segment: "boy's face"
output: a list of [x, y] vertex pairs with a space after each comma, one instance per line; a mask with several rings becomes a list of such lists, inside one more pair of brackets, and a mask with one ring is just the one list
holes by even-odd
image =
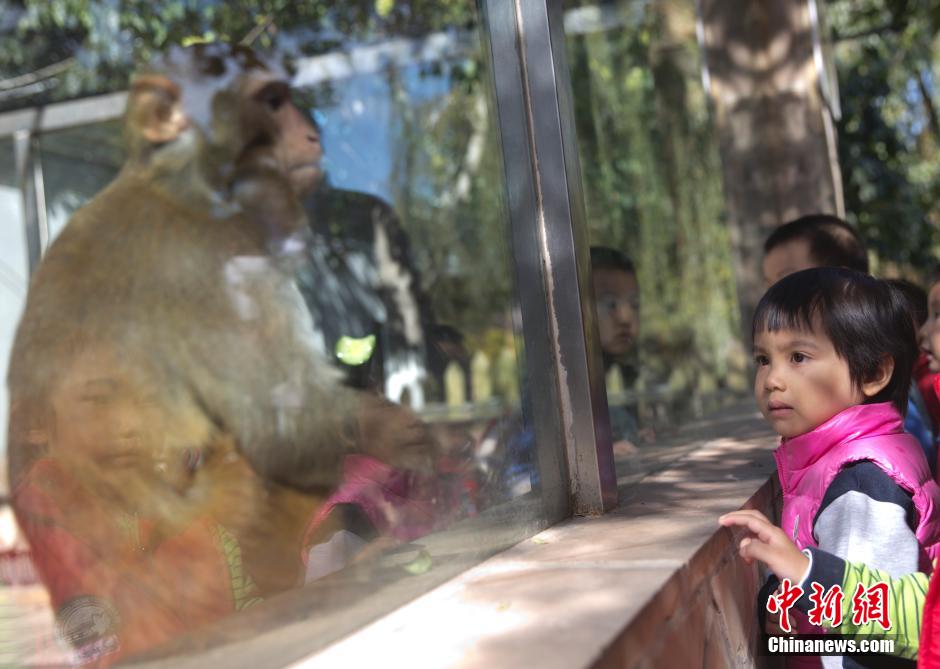
[[51, 446], [54, 450], [74, 457], [87, 458], [109, 468], [127, 466], [141, 456], [141, 443], [142, 415], [131, 397], [113, 358], [99, 351], [88, 351], [79, 355], [66, 369], [50, 399], [53, 410]]
[[936, 373], [940, 372], [940, 281], [932, 285], [928, 294], [928, 316], [918, 333], [919, 342], [922, 349], [927, 355], [930, 371]]
[[639, 321], [639, 304], [638, 283], [634, 274], [620, 270], [603, 268], [593, 270], [593, 284], [598, 320], [598, 327], [602, 350], [607, 354], [614, 357], [625, 355], [633, 348], [637, 337]]
[[776, 246], [764, 256], [762, 268], [765, 280], [768, 286], [772, 285], [784, 277], [801, 270], [817, 267], [818, 265], [811, 256], [809, 240], [798, 238], [780, 244]]
[[755, 335], [754, 356], [757, 369], [755, 383], [755, 396], [761, 413], [776, 432], [784, 437], [794, 437], [810, 431], [841, 411], [864, 401], [865, 395], [851, 380], [847, 362], [838, 356], [830, 340], [816, 329], [811, 332], [791, 330], [765, 331]]

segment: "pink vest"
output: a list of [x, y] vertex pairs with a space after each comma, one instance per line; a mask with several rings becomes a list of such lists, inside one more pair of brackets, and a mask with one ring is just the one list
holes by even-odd
[[861, 461], [870, 461], [876, 464], [901, 487], [912, 495], [917, 514], [916, 536], [921, 546], [921, 569], [927, 573], [932, 571], [931, 563], [940, 551], [940, 486], [934, 481], [922, 450], [914, 437], [903, 432], [903, 419], [891, 402], [853, 406], [839, 413], [810, 432], [790, 439], [783, 439], [775, 454], [783, 494], [782, 529], [793, 539], [800, 549], [818, 546], [813, 531], [813, 523], [826, 491], [838, 473], [849, 464]]
[[[390, 536], [399, 541], [406, 542], [412, 541], [438, 528], [444, 520], [443, 511], [437, 501], [436, 481], [430, 477], [394, 468], [372, 457], [358, 454], [345, 456], [343, 482], [318, 510], [310, 521], [305, 531], [303, 546], [309, 542], [310, 537], [323, 522], [337, 504], [351, 504], [359, 507], [381, 536]], [[305, 566], [309, 556], [305, 550], [302, 555]]]
[[[928, 573], [932, 571], [931, 561], [940, 550], [940, 488], [932, 477], [922, 449], [914, 437], [903, 432], [903, 419], [891, 402], [853, 406], [841, 412], [808, 433], [782, 441], [774, 455], [783, 492], [782, 528], [801, 549], [818, 545], [813, 532], [813, 522], [828, 488], [838, 473], [849, 464], [861, 461], [870, 461], [876, 464], [901, 487], [912, 494], [917, 514], [916, 536], [921, 546], [920, 569]], [[821, 667], [820, 658], [813, 656], [791, 656], [786, 661], [787, 669], [805, 669]], [[793, 608], [799, 634], [818, 634], [824, 631], [810, 624], [806, 616]]]

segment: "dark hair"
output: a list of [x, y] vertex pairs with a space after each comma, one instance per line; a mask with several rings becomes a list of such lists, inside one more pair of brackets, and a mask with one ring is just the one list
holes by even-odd
[[885, 279], [885, 282], [893, 289], [899, 292], [906, 301], [908, 312], [913, 320], [916, 328], [920, 328], [927, 319], [928, 311], [928, 294], [922, 287], [906, 279], [896, 278], [898, 279]]
[[592, 246], [590, 249], [590, 257], [592, 270], [604, 269], [609, 270], [617, 270], [636, 275], [636, 270], [632, 261], [623, 253], [613, 248], [601, 246]]
[[809, 253], [811, 258], [818, 266], [831, 267], [845, 267], [866, 273], [869, 271], [867, 253], [864, 245], [855, 229], [845, 221], [835, 216], [826, 214], [812, 214], [788, 222], [775, 229], [765, 241], [764, 252], [765, 256], [776, 247], [795, 240], [804, 239], [809, 242]]
[[940, 263], [939, 263], [932, 266], [927, 274], [927, 280], [926, 284], [928, 292], [932, 288], [934, 284], [940, 282]]
[[917, 346], [913, 324], [904, 297], [885, 282], [848, 268], [809, 268], [786, 276], [768, 290], [758, 304], [753, 318], [752, 338], [764, 331], [774, 332], [785, 329], [813, 331], [815, 323], [819, 323], [840, 357], [847, 362], [852, 383], [858, 387], [875, 377], [884, 355], [894, 360], [894, 369], [888, 384], [874, 397], [866, 399], [865, 403], [892, 401], [903, 416], [906, 412], [911, 373], [917, 354]]

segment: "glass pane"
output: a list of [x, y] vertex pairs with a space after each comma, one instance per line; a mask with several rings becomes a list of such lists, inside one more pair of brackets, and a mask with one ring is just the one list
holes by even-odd
[[40, 135], [40, 151], [50, 237], [54, 239], [59, 234], [74, 212], [114, 179], [125, 159], [120, 122], [116, 120], [92, 125], [82, 125], [49, 132]]
[[[24, 304], [28, 279], [27, 249], [22, 216], [22, 197], [16, 181], [13, 141], [9, 138], [2, 138], [0, 142], [0, 220], [5, 221], [0, 227], [0, 378], [6, 378], [6, 367], [16, 324]], [[6, 434], [8, 400], [5, 383], [0, 388], [0, 430]]]
[[615, 454], [621, 482], [633, 480], [685, 441], [678, 429], [747, 393], [747, 360], [738, 339], [738, 313], [728, 231], [725, 224], [719, 157], [701, 78], [694, 2], [682, 0], [624, 1], [608, 3], [564, 2], [566, 37], [589, 230], [599, 334], [604, 357]]
[[[177, 2], [97, 3], [67, 19], [56, 13], [69, 2], [26, 2], [32, 13], [5, 24], [7, 43], [35, 40], [0, 67], [4, 79], [42, 80], [45, 87], [0, 98], [6, 112], [42, 99], [58, 101], [41, 115], [38, 148], [52, 243], [39, 268], [11, 361], [15, 414], [7, 447], [18, 519], [59, 623], [54, 633], [50, 616], [33, 618], [31, 647], [50, 647], [68, 663], [171, 656], [283, 628], [293, 651], [317, 648], [549, 524], [531, 425], [523, 406], [528, 390], [514, 289], [500, 150], [476, 5], [466, 2], [296, 3], [282, 13], [261, 15], [249, 2], [203, 2], [198, 13]], [[123, 104], [100, 97], [92, 119], [78, 96], [128, 88], [132, 64], [152, 54], [148, 77], [138, 78], [123, 131]], [[42, 70], [64, 59], [54, 44], [67, 37], [77, 59], [51, 78]], [[226, 45], [245, 39], [254, 51]]]

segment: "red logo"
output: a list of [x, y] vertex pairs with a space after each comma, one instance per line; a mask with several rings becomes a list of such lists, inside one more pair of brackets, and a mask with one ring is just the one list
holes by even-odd
[[864, 585], [859, 583], [852, 598], [853, 612], [852, 623], [858, 625], [866, 624], [875, 621], [886, 631], [890, 630], [892, 626], [890, 621], [888, 607], [888, 584], [884, 582], [879, 582], [866, 589]]
[[766, 606], [768, 613], [779, 613], [780, 620], [779, 625], [782, 630], [786, 632], [790, 632], [791, 628], [788, 614], [790, 609], [803, 594], [803, 590], [798, 586], [793, 586], [789, 579], [783, 579], [780, 586], [776, 592], [770, 596], [767, 602]]
[[808, 596], [813, 605], [808, 614], [809, 623], [821, 627], [824, 621], [829, 621], [832, 627], [837, 627], [842, 624], [843, 616], [842, 608], [844, 596], [841, 587], [837, 585], [833, 586], [828, 592], [817, 582], [811, 582], [812, 593]]

